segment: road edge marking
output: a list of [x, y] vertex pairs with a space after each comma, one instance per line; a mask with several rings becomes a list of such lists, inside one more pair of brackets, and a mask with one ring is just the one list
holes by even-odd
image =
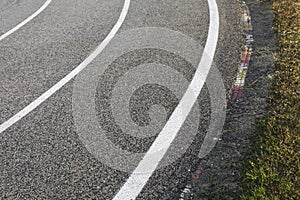
[[253, 48], [252, 46], [254, 41], [253, 36], [253, 30], [252, 21], [249, 8], [245, 2], [242, 2], [243, 15], [242, 16], [243, 28], [245, 40], [245, 43], [243, 51], [241, 54], [241, 63], [238, 69], [235, 82], [233, 88], [233, 100], [239, 101], [242, 97], [243, 95], [243, 91], [245, 84], [250, 64], [250, 62], [253, 52]]
[[0, 134], [13, 125], [28, 114], [39, 106], [71, 80], [78, 74], [89, 64], [101, 53], [113, 38], [119, 30], [125, 20], [126, 17], [128, 12], [131, 1], [132, 0], [125, 0], [122, 11], [118, 20], [110, 32], [97, 48], [79, 65], [67, 75], [39, 97], [34, 101], [27, 106], [12, 117], [0, 125]]
[[[139, 164], [113, 199], [114, 200], [129, 200], [136, 199], [154, 172], [170, 146], [184, 122], [197, 99], [201, 91], [210, 70], [215, 53], [219, 35], [219, 13], [217, 4], [215, 0], [208, 0], [210, 14], [209, 31], [203, 55], [193, 78], [186, 92], [164, 127]], [[158, 148], [161, 153], [157, 155]], [[148, 171], [144, 172], [146, 168]], [[156, 157], [152, 156], [156, 154]]]
[[1, 41], [15, 32], [21, 28], [36, 17], [37, 16], [47, 8], [52, 1], [53, 0], [47, 0], [39, 9], [30, 16], [13, 28], [2, 35], [0, 37], [0, 41]]

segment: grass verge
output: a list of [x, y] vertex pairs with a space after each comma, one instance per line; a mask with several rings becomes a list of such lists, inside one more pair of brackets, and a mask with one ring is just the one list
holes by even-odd
[[272, 0], [272, 6], [275, 16], [275, 29], [277, 33], [279, 45], [279, 51], [277, 57], [275, 73], [273, 80], [273, 85], [268, 106], [269, 114], [265, 120], [261, 120], [257, 130], [255, 141], [255, 147], [253, 155], [247, 162], [244, 183], [245, 187], [245, 191], [240, 199], [268, 199], [272, 200], [281, 199], [300, 199], [300, 0]]

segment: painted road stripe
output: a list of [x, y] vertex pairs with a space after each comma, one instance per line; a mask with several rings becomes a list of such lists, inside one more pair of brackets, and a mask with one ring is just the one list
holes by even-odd
[[48, 5], [53, 1], [51, 0], [47, 0], [38, 10], [22, 22], [16, 26], [12, 29], [0, 36], [0, 41], [4, 39], [10, 35], [18, 30], [32, 20], [48, 7]]
[[137, 198], [144, 187], [166, 153], [172, 142], [183, 124], [196, 101], [201, 91], [210, 70], [216, 49], [219, 33], [219, 16], [217, 4], [215, 0], [208, 0], [210, 15], [210, 20], [208, 36], [203, 55], [193, 78], [186, 92], [164, 127], [150, 148], [126, 182], [114, 198], [114, 200], [131, 200]]
[[4, 132], [4, 131], [24, 117], [36, 108], [50, 97], [56, 92], [60, 89], [71, 80], [78, 74], [90, 63], [100, 54], [113, 38], [116, 34], [122, 25], [127, 15], [129, 8], [131, 0], [125, 0], [123, 8], [119, 18], [117, 22], [114, 26], [110, 33], [107, 36], [91, 55], [90, 55], [78, 66], [66, 76], [61, 80], [44, 93], [34, 101], [22, 110], [16, 114], [8, 120], [2, 124], [0, 126], [0, 133]]

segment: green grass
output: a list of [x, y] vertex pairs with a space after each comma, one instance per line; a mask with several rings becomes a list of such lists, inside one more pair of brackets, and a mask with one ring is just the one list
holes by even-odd
[[300, 199], [300, 0], [272, 0], [272, 6], [275, 16], [275, 23], [274, 27], [278, 37], [279, 50], [277, 54], [276, 69], [273, 81], [273, 85], [269, 100], [268, 109], [270, 111], [267, 118], [259, 122], [254, 142], [255, 146], [253, 154], [245, 166], [246, 171], [244, 180], [245, 190], [240, 199], [268, 199], [272, 200], [281, 199]]

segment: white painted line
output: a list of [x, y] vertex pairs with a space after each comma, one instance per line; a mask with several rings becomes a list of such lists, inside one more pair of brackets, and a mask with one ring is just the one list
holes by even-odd
[[36, 108], [45, 101], [66, 84], [78, 74], [90, 63], [100, 54], [113, 38], [116, 34], [120, 28], [124, 21], [127, 15], [129, 8], [131, 0], [125, 0], [124, 5], [122, 11], [118, 20], [114, 26], [111, 31], [107, 36], [91, 55], [90, 55], [78, 66], [66, 76], [61, 80], [44, 93], [34, 101], [22, 110], [8, 120], [2, 124], [0, 126], [0, 133], [4, 132], [4, 131], [24, 117]]
[[22, 22], [16, 26], [15, 27], [4, 34], [0, 36], [0, 41], [4, 39], [10, 35], [18, 30], [32, 20], [43, 11], [45, 10], [52, 1], [53, 0], [47, 0], [38, 10]]
[[210, 23], [208, 36], [203, 55], [193, 78], [186, 92], [164, 127], [150, 148], [126, 182], [114, 198], [114, 200], [129, 200], [136, 199], [161, 161], [184, 122], [201, 91], [210, 70], [216, 49], [219, 33], [219, 16], [217, 4], [215, 0], [208, 0], [210, 15]]

